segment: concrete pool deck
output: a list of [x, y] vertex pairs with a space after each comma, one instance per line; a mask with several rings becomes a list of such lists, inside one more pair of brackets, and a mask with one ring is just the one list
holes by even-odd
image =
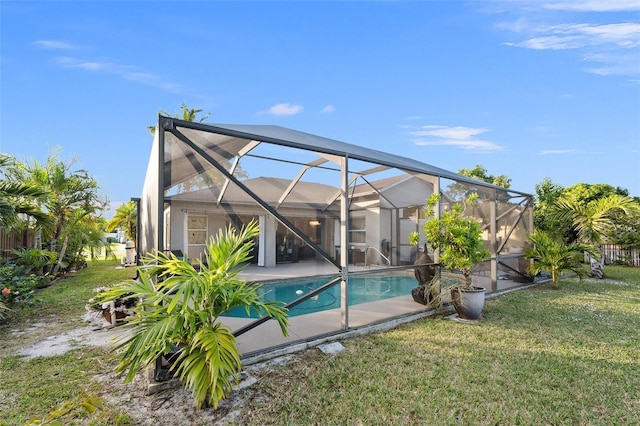
[[[397, 297], [350, 306], [348, 310], [348, 329], [342, 329], [340, 308], [291, 317], [287, 337], [283, 336], [278, 323], [272, 319], [237, 337], [238, 347], [242, 356], [246, 358], [257, 357], [261, 353], [279, 351], [285, 354], [288, 346], [310, 346], [326, 341], [335, 340], [337, 335], [347, 335], [370, 327], [390, 328], [401, 322], [408, 322], [434, 313], [433, 309], [417, 304], [409, 294]], [[265, 281], [327, 275], [340, 275], [334, 265], [319, 261], [306, 261], [297, 263], [279, 264], [275, 267], [266, 268], [251, 264], [240, 274], [241, 278], [251, 281]], [[235, 331], [255, 321], [255, 319], [224, 317], [220, 321]], [[487, 294], [496, 294], [528, 285], [501, 278], [496, 292]], [[387, 269], [376, 265], [368, 266], [356, 266], [350, 265], [349, 272], [383, 272]], [[474, 276], [474, 285], [490, 289], [490, 277]], [[388, 326], [380, 325], [385, 322], [389, 322]]]

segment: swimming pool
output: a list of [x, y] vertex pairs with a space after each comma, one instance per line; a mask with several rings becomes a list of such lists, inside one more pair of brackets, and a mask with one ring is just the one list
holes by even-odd
[[[417, 286], [417, 282], [413, 275], [361, 275], [349, 277], [349, 287], [348, 292], [349, 306], [406, 295], [411, 295], [411, 290]], [[315, 278], [290, 280], [274, 283], [264, 283], [260, 290], [261, 296], [267, 301], [279, 301], [287, 304], [320, 287], [329, 282], [331, 278]], [[341, 301], [340, 288], [340, 283], [288, 310], [288, 316], [297, 316], [331, 309], [340, 308]], [[223, 316], [246, 318], [259, 318], [256, 312], [251, 311], [251, 315], [247, 315], [244, 308], [236, 307]]]

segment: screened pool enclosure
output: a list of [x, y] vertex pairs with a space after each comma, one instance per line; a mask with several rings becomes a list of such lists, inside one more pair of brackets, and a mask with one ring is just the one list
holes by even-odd
[[[139, 207], [138, 256], [157, 250], [178, 252], [197, 265], [208, 239], [229, 225], [240, 227], [255, 219], [260, 228], [251, 264], [242, 272], [248, 280], [263, 282], [267, 298], [312, 307], [291, 317], [290, 337], [283, 338], [275, 321], [237, 316], [226, 317], [223, 321], [234, 330], [243, 356], [279, 346], [330, 335], [400, 317], [426, 311], [427, 307], [413, 301], [405, 286], [417, 286], [413, 264], [425, 244], [422, 228], [425, 222], [424, 206], [431, 193], [441, 193], [440, 212], [464, 200], [472, 193], [478, 193], [478, 202], [464, 211], [483, 225], [483, 238], [491, 257], [476, 268], [475, 284], [493, 292], [528, 282], [526, 271], [529, 262], [524, 257], [528, 234], [533, 230], [532, 197], [528, 194], [487, 184], [419, 161], [282, 127], [266, 125], [212, 125], [178, 120], [160, 116]], [[409, 234], [419, 232], [420, 245], [409, 244]], [[429, 252], [437, 264], [438, 254]], [[286, 285], [292, 289], [288, 293], [281, 289]], [[313, 287], [306, 282], [313, 277]]]

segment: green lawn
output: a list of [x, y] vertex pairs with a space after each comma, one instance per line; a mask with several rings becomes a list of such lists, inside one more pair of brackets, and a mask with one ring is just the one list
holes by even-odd
[[[608, 266], [605, 271], [610, 278], [606, 281], [563, 279], [558, 290], [552, 290], [546, 285], [507, 294], [487, 301], [483, 320], [471, 326], [441, 318], [427, 318], [384, 333], [342, 341], [347, 350], [337, 355], [326, 355], [315, 349], [297, 355], [288, 364], [260, 371], [260, 382], [244, 391], [249, 403], [235, 420], [235, 424], [356, 424], [513, 425], [517, 424], [574, 425], [640, 425], [640, 269]], [[76, 327], [94, 287], [111, 284], [132, 276], [133, 269], [116, 270], [114, 262], [95, 262], [78, 274], [38, 293], [33, 302], [7, 323], [0, 325], [0, 425], [20, 425], [33, 415], [44, 415], [57, 404], [82, 392], [95, 393], [99, 388], [90, 378], [113, 367], [109, 352], [97, 349], [76, 350], [61, 356], [26, 361], [10, 354], [25, 341], [11, 333], [32, 323], [55, 316], [66, 327]], [[108, 406], [104, 411], [89, 418], [78, 409], [62, 424], [134, 424], [119, 407]]]
[[309, 351], [295, 361], [266, 376], [251, 392], [269, 396], [256, 399], [238, 420], [238, 424], [340, 424], [533, 425], [640, 425], [640, 270], [608, 266], [606, 271], [612, 279], [603, 281], [564, 279], [558, 291], [545, 286], [512, 293], [487, 301], [484, 320], [472, 326], [441, 318], [424, 319], [388, 332], [342, 342], [347, 349], [338, 356], [327, 356], [318, 351]]
[[[111, 285], [133, 277], [136, 272], [132, 269], [115, 269], [119, 262], [111, 261], [89, 262], [89, 268], [78, 271], [74, 277], [68, 277], [45, 289], [37, 291], [27, 303], [12, 313], [9, 319], [0, 324], [0, 400], [3, 404], [0, 410], [0, 425], [22, 425], [31, 417], [45, 415], [58, 404], [76, 397], [82, 392], [95, 395], [99, 390], [99, 385], [91, 380], [95, 374], [107, 372], [112, 368], [111, 355], [107, 350], [93, 348], [75, 350], [59, 356], [35, 358], [27, 361], [12, 354], [15, 350], [48, 336], [59, 334], [82, 325], [82, 318], [87, 300], [95, 295], [94, 287]], [[95, 424], [126, 424], [129, 418], [116, 407], [110, 407], [92, 418]], [[87, 419], [83, 410], [78, 409], [64, 419], [63, 424], [75, 424]], [[40, 324], [38, 330], [23, 334], [32, 324]]]

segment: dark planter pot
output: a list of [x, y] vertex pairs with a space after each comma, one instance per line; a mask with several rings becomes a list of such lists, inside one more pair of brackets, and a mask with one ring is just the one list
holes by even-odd
[[172, 369], [173, 364], [177, 362], [180, 354], [180, 347], [172, 344], [172, 345], [168, 353], [164, 354], [157, 358], [155, 362], [154, 375], [154, 380], [159, 381], [165, 381], [169, 380], [173, 378], [175, 370]]
[[414, 301], [423, 305], [427, 305], [427, 301], [425, 297], [425, 288], [424, 286], [420, 286], [413, 289], [412, 288], [411, 294]]
[[411, 294], [414, 301], [423, 305], [430, 305], [439, 298], [440, 294], [440, 290], [439, 285], [437, 288], [433, 288], [422, 286], [412, 289]]
[[460, 319], [475, 320], [480, 319], [483, 310], [485, 295], [485, 289], [480, 287], [475, 287], [467, 290], [459, 288], [451, 288], [451, 299]]

